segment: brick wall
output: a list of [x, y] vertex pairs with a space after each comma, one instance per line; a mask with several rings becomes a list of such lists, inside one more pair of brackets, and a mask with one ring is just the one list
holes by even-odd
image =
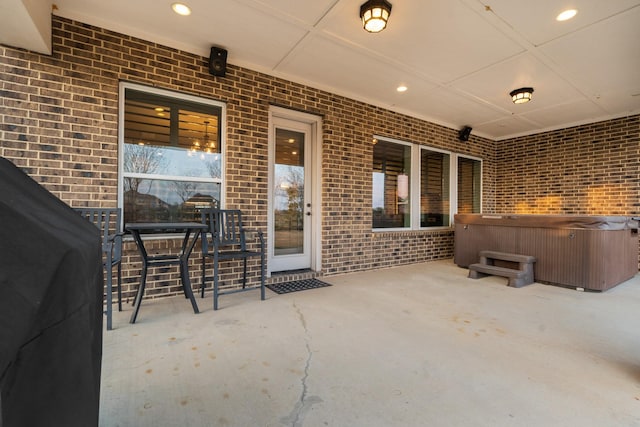
[[[53, 21], [53, 52], [51, 56], [0, 46], [1, 105], [3, 110], [0, 126], [1, 155], [11, 160], [62, 200], [73, 206], [117, 206], [117, 171], [118, 81], [130, 81], [222, 101], [227, 104], [227, 207], [242, 207], [249, 226], [267, 229], [267, 195], [268, 109], [271, 104], [323, 116], [322, 140], [322, 258], [324, 274], [334, 274], [453, 257], [453, 231], [417, 231], [398, 233], [371, 233], [371, 203], [372, 135], [377, 134], [484, 158], [484, 211], [491, 211], [494, 206], [496, 165], [493, 142], [473, 135], [468, 142], [458, 142], [457, 131], [333, 94], [229, 64], [226, 78], [214, 78], [208, 72], [206, 58], [54, 16]], [[154, 269], [149, 279], [148, 295], [165, 295], [180, 292], [176, 268]], [[135, 247], [130, 242], [126, 246], [124, 261], [125, 295], [131, 296], [138, 279], [140, 263]], [[152, 252], [165, 247], [175, 249], [178, 241], [153, 241]], [[199, 259], [192, 259], [192, 275], [195, 286], [199, 283]], [[233, 271], [222, 278], [228, 286], [237, 283], [238, 273]]]
[[496, 142], [496, 158], [498, 167], [496, 175], [496, 211], [500, 213], [619, 215], [640, 216], [640, 116], [636, 115], [582, 126]]
[[501, 189], [496, 195], [496, 213], [610, 215], [640, 216], [640, 114], [576, 127], [498, 142], [496, 147], [498, 169], [496, 175], [496, 188]]

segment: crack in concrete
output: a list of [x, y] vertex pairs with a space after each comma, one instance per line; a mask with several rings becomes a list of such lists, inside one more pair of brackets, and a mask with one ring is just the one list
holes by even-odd
[[313, 353], [309, 343], [310, 337], [306, 322], [304, 315], [298, 306], [294, 302], [293, 305], [299, 318], [305, 333], [305, 344], [307, 351], [307, 358], [305, 364], [303, 377], [301, 379], [302, 390], [299, 398], [290, 414], [282, 419], [282, 422], [286, 425], [290, 425], [293, 427], [300, 427], [303, 425], [304, 417], [313, 404], [322, 402], [322, 399], [318, 396], [307, 396], [308, 392], [308, 388], [307, 381], [309, 374]]
[[[308, 356], [306, 362], [304, 371], [304, 375], [301, 380], [302, 390], [299, 401], [296, 405], [295, 418], [293, 421], [293, 427], [297, 427], [303, 425], [301, 424], [302, 420], [300, 418], [304, 415], [303, 410], [307, 411], [314, 402], [311, 400], [307, 400], [308, 387], [306, 382], [309, 374], [309, 367], [311, 362], [312, 354], [308, 341], [306, 345]], [[310, 404], [305, 409], [305, 403]]]

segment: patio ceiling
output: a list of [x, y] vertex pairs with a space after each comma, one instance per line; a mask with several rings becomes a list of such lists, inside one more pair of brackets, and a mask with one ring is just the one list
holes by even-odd
[[[123, 33], [207, 57], [213, 44], [228, 49], [228, 63], [281, 77], [457, 129], [469, 124], [474, 134], [497, 140], [611, 118], [640, 113], [640, 0], [537, 0], [394, 0], [388, 28], [376, 35], [363, 31], [359, 18], [359, 6], [365, 0], [184, 0], [194, 11], [189, 17], [178, 16], [170, 9], [171, 1], [143, 0], [56, 0], [54, 14]], [[34, 12], [21, 0], [4, 0], [0, 42], [46, 52], [46, 41], [30, 46], [29, 41], [42, 39]], [[524, 86], [534, 87], [533, 102], [514, 106], [509, 97], [509, 91]], [[577, 9], [578, 15], [570, 21], [556, 22], [556, 14], [569, 7]], [[19, 25], [3, 25], [12, 18], [22, 21]], [[403, 94], [395, 90], [400, 84], [409, 87]]]

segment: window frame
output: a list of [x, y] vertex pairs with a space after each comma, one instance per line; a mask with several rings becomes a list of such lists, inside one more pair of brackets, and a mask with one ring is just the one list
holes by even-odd
[[[409, 176], [409, 181], [410, 185], [409, 192], [410, 207], [409, 212], [409, 227], [403, 227], [373, 228], [373, 216], [372, 219], [372, 230], [380, 232], [391, 231], [406, 231], [413, 230], [415, 226], [414, 222], [415, 216], [415, 212], [414, 205], [415, 201], [413, 195], [415, 182], [414, 178], [415, 162], [415, 152], [416, 144], [409, 142], [387, 137], [382, 137], [374, 136], [374, 139], [378, 141], [382, 141], [396, 144], [410, 147], [410, 160], [409, 165], [412, 173]], [[372, 160], [372, 173], [371, 177], [372, 193], [372, 205], [373, 203], [373, 157]], [[373, 205], [372, 207], [372, 216], [373, 214]]]
[[[470, 160], [479, 161], [480, 163], [480, 185], [479, 192], [480, 190], [479, 207], [479, 213], [483, 213], [483, 195], [484, 187], [483, 178], [484, 166], [482, 158], [464, 154], [455, 154], [455, 171], [451, 171], [454, 175], [455, 181], [455, 199], [452, 199], [452, 207], [455, 208], [455, 213], [458, 213], [458, 194], [457, 190], [458, 186], [458, 159], [462, 158]], [[454, 223], [454, 216], [452, 218], [452, 227]]]
[[[206, 98], [129, 82], [121, 81], [119, 85], [118, 116], [118, 175], [117, 206], [124, 210], [124, 182], [126, 177], [159, 180], [181, 181], [220, 184], [220, 207], [224, 207], [226, 196], [225, 178], [226, 174], [226, 142], [227, 138], [226, 119], [226, 103]], [[136, 173], [131, 172], [125, 173], [124, 168], [125, 132], [125, 115], [126, 93], [127, 88], [147, 95], [173, 99], [178, 104], [187, 108], [192, 104], [220, 108], [220, 178], [204, 177], [195, 177], [176, 175], [150, 174]], [[166, 234], [152, 234], [143, 236], [147, 238], [167, 238]], [[124, 227], [124, 211], [121, 219]]]
[[[417, 163], [416, 167], [418, 168], [417, 175], [417, 185], [415, 190], [418, 195], [415, 208], [418, 216], [415, 225], [414, 229], [425, 230], [444, 229], [451, 228], [453, 221], [453, 208], [451, 204], [451, 197], [455, 194], [452, 190], [452, 183], [453, 175], [451, 170], [453, 161], [452, 158], [456, 154], [449, 151], [432, 147], [430, 146], [415, 144], [417, 147]], [[426, 226], [421, 226], [421, 207], [420, 203], [422, 194], [420, 184], [421, 184], [422, 156], [422, 150], [438, 153], [445, 154], [449, 156], [449, 202], [449, 225], [437, 226], [430, 227]]]
[[[480, 213], [482, 212], [483, 206], [483, 174], [484, 168], [483, 159], [472, 155], [458, 153], [440, 148], [408, 141], [401, 140], [379, 135], [373, 135], [374, 140], [411, 146], [411, 173], [409, 178], [410, 182], [410, 227], [376, 228], [373, 227], [373, 217], [371, 223], [371, 231], [376, 233], [395, 232], [441, 230], [448, 230], [453, 228], [455, 223], [454, 218], [458, 208], [458, 158], [468, 159], [480, 162]], [[420, 191], [421, 158], [422, 150], [430, 151], [449, 155], [449, 224], [443, 226], [423, 227], [420, 223], [420, 204], [421, 202]], [[372, 169], [370, 185], [372, 186], [372, 199], [373, 197], [373, 157], [372, 160]], [[373, 213], [373, 205], [371, 205], [371, 210]]]

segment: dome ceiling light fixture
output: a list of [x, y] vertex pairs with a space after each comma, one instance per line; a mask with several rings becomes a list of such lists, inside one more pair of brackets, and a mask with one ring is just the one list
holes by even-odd
[[534, 89], [530, 87], [526, 87], [524, 88], [516, 89], [510, 92], [510, 95], [514, 104], [520, 104], [528, 102], [531, 100]]
[[360, 6], [360, 16], [362, 20], [363, 28], [370, 33], [377, 33], [386, 28], [392, 7], [391, 3], [385, 0], [369, 0]]

